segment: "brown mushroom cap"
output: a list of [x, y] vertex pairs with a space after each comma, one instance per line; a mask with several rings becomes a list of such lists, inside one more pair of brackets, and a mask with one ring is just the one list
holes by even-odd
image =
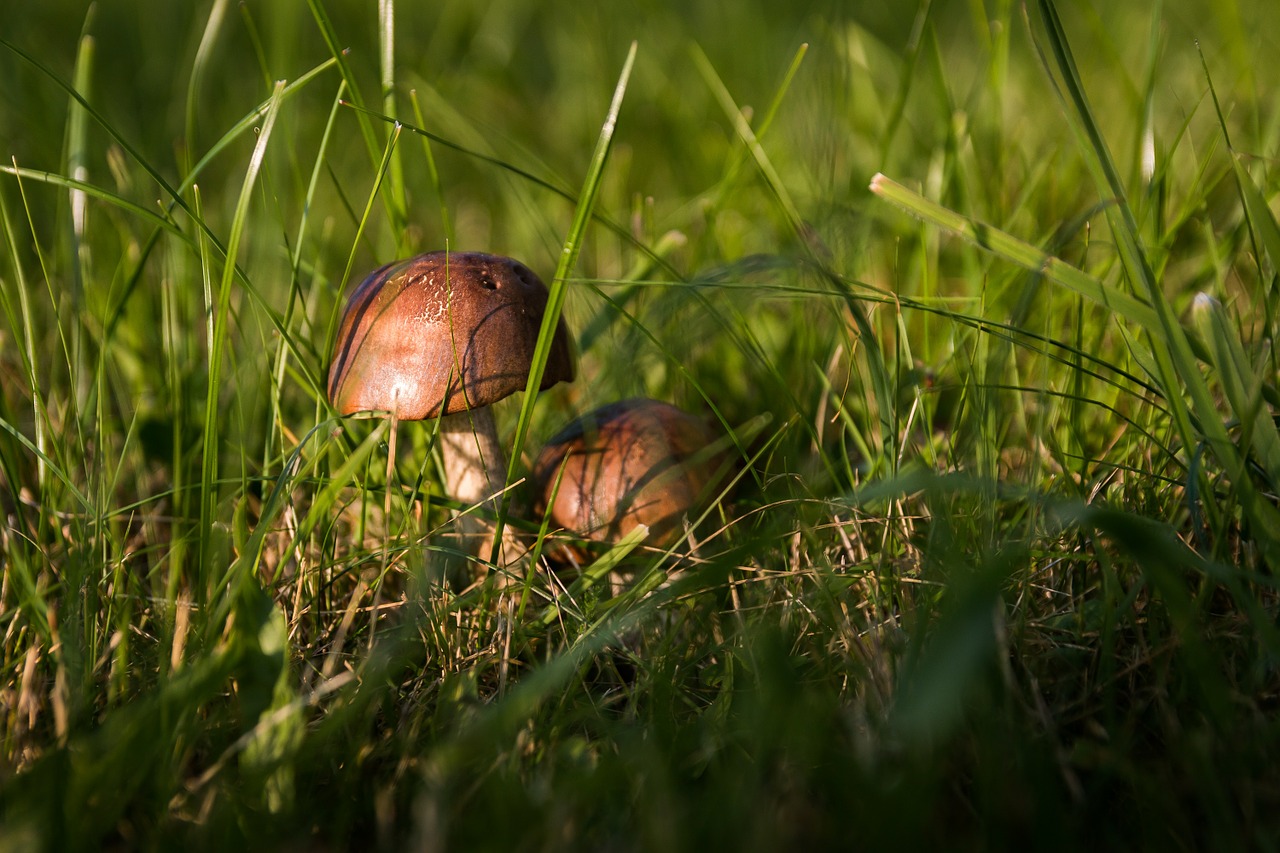
[[708, 499], [723, 470], [724, 456], [709, 449], [718, 436], [706, 422], [671, 405], [653, 400], [636, 398], [610, 404], [578, 418], [550, 440], [533, 465], [542, 507], [553, 524], [595, 541], [616, 541], [641, 523], [650, 526], [649, 544], [666, 547], [680, 536], [682, 518]]
[[[340, 414], [371, 410], [392, 410], [402, 419], [423, 419], [483, 407], [525, 388], [548, 297], [546, 285], [526, 266], [509, 258], [481, 253], [433, 252], [385, 265], [367, 276], [349, 297], [338, 333], [328, 381], [329, 400]], [[562, 320], [555, 331], [540, 390], [573, 378], [574, 370], [568, 332]]]

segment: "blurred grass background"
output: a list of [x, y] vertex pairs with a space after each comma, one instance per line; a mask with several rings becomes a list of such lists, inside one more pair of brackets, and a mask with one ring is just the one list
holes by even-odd
[[[1280, 239], [1274, 216], [1280, 9], [1269, 3], [1062, 4], [1036, 3], [642, 3], [595, 8], [566, 2], [92, 4], [55, 0], [6, 10], [0, 41], [0, 295], [0, 554], [0, 806], [5, 847], [653, 849], [838, 847], [1274, 849], [1280, 841], [1277, 596], [1276, 273]], [[550, 280], [568, 237], [582, 252], [566, 286], [565, 316], [579, 339], [580, 380], [540, 395], [517, 469], [574, 413], [641, 394], [704, 414], [732, 433], [742, 476], [676, 554], [632, 553], [632, 591], [566, 601], [548, 628], [537, 617], [554, 585], [546, 565], [527, 566], [531, 609], [514, 610], [485, 583], [457, 590], [431, 573], [452, 528], [428, 425], [403, 424], [389, 483], [385, 424], [334, 417], [322, 396], [335, 322], [351, 280], [393, 258], [447, 246], [514, 255]], [[590, 225], [578, 239], [570, 225], [631, 42], [639, 45]], [[1081, 279], [1015, 257], [1001, 233], [1062, 259]], [[530, 401], [498, 405], [504, 437]], [[904, 187], [881, 199], [867, 188], [878, 172]], [[1062, 281], [1101, 287], [1109, 308]], [[959, 216], [941, 228], [924, 198]]]

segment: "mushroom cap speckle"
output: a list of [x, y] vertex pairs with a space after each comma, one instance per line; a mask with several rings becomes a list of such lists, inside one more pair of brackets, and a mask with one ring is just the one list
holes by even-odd
[[[547, 287], [528, 267], [509, 258], [486, 254], [441, 251], [390, 263], [368, 275], [349, 297], [339, 329], [328, 379], [329, 400], [340, 414], [371, 410], [392, 410], [400, 419], [424, 419], [486, 406], [525, 388], [548, 297]], [[568, 332], [562, 320], [556, 328], [540, 389], [573, 379], [574, 367]]]
[[636, 397], [607, 405], [576, 419], [550, 439], [533, 465], [541, 509], [553, 524], [595, 541], [616, 541], [643, 522], [650, 527], [649, 544], [665, 547], [679, 538], [683, 516], [703, 506], [722, 476], [725, 457], [710, 447], [719, 436], [705, 421], [663, 402]]

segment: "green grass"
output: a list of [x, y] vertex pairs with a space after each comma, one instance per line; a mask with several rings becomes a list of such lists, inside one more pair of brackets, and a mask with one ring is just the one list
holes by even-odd
[[[0, 847], [377, 849], [1040, 848], [1274, 849], [1280, 845], [1280, 592], [1280, 439], [1276, 358], [1280, 123], [1275, 4], [976, 2], [643, 5], [293, 2], [96, 4], [54, 0], [8, 14], [0, 45], [0, 512]], [[737, 477], [678, 547], [663, 552], [625, 541], [574, 583], [539, 559], [514, 566], [518, 594], [504, 594], [483, 566], [446, 582], [457, 504], [441, 491], [433, 425], [334, 417], [323, 392], [344, 292], [379, 263], [444, 246], [514, 255], [543, 275], [579, 344], [579, 381], [497, 405], [513, 485], [503, 520], [550, 552], [560, 534], [530, 517], [529, 467], [543, 440], [580, 411], [636, 394], [672, 401], [721, 425]]]

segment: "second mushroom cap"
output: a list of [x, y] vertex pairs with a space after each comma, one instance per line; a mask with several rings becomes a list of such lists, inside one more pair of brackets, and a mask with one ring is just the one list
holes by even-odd
[[545, 515], [556, 525], [595, 541], [616, 541], [642, 523], [650, 527], [649, 544], [665, 548], [679, 538], [683, 518], [705, 504], [723, 473], [725, 457], [713, 448], [718, 436], [705, 421], [659, 400], [634, 398], [603, 406], [575, 420], [550, 439], [534, 464], [534, 474]]

